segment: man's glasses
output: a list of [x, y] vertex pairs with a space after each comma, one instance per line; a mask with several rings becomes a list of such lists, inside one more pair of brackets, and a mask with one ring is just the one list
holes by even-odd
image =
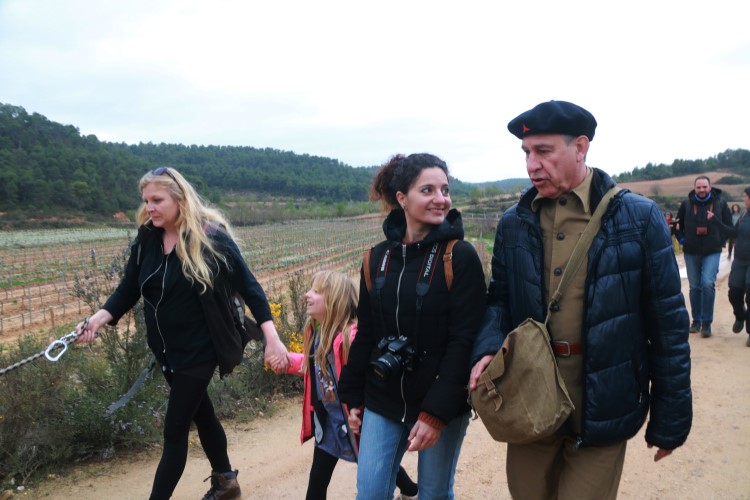
[[155, 169], [151, 171], [151, 175], [156, 176], [164, 175], [165, 174], [169, 176], [173, 181], [177, 182], [176, 179], [167, 166], [163, 166]]

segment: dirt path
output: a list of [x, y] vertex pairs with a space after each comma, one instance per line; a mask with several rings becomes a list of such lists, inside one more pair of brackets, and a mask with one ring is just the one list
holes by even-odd
[[[690, 335], [693, 368], [694, 416], [693, 428], [687, 443], [671, 456], [657, 464], [653, 462], [653, 451], [646, 448], [642, 432], [629, 443], [620, 493], [622, 499], [750, 499], [750, 397], [747, 390], [750, 377], [750, 348], [745, 346], [746, 335], [731, 333], [733, 318], [727, 299], [727, 265], [723, 264], [718, 285], [713, 338], [704, 339], [697, 335]], [[312, 450], [312, 444], [299, 445], [299, 400], [287, 402], [271, 417], [240, 424], [228, 424], [227, 429], [233, 466], [240, 470], [239, 479], [246, 499], [299, 499], [304, 497]], [[78, 467], [66, 477], [53, 479], [18, 496], [55, 500], [80, 499], [146, 499], [159, 455], [156, 451], [147, 455]], [[508, 499], [504, 468], [505, 445], [492, 441], [479, 420], [469, 426], [456, 474], [456, 497], [463, 499]], [[191, 446], [187, 467], [173, 499], [199, 499], [209, 487], [202, 481], [211, 469], [194, 439]], [[329, 492], [331, 498], [354, 498], [356, 469], [353, 464], [341, 463], [335, 472]], [[411, 474], [416, 472], [416, 457], [409, 454], [403, 462]], [[683, 278], [683, 290], [687, 295], [687, 283]]]

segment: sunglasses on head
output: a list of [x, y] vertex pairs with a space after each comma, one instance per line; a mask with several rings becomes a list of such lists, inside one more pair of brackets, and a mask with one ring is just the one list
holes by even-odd
[[156, 176], [164, 175], [165, 174], [169, 176], [173, 181], [177, 182], [176, 179], [167, 166], [163, 166], [155, 169], [151, 171], [151, 175]]

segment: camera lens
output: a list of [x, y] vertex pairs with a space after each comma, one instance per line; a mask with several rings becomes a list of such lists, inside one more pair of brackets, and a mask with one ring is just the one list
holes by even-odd
[[385, 380], [391, 377], [400, 375], [402, 367], [400, 359], [390, 352], [386, 352], [376, 360], [371, 362], [370, 365], [375, 375], [381, 380]]

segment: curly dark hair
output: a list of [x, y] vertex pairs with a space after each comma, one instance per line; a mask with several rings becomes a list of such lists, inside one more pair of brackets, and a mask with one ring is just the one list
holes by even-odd
[[389, 211], [400, 206], [395, 195], [399, 192], [406, 193], [416, 180], [424, 169], [437, 167], [444, 171], [447, 177], [449, 174], [447, 164], [437, 156], [426, 153], [417, 153], [407, 156], [397, 154], [393, 156], [384, 164], [380, 168], [373, 179], [370, 191], [370, 201], [381, 201], [385, 209]]

